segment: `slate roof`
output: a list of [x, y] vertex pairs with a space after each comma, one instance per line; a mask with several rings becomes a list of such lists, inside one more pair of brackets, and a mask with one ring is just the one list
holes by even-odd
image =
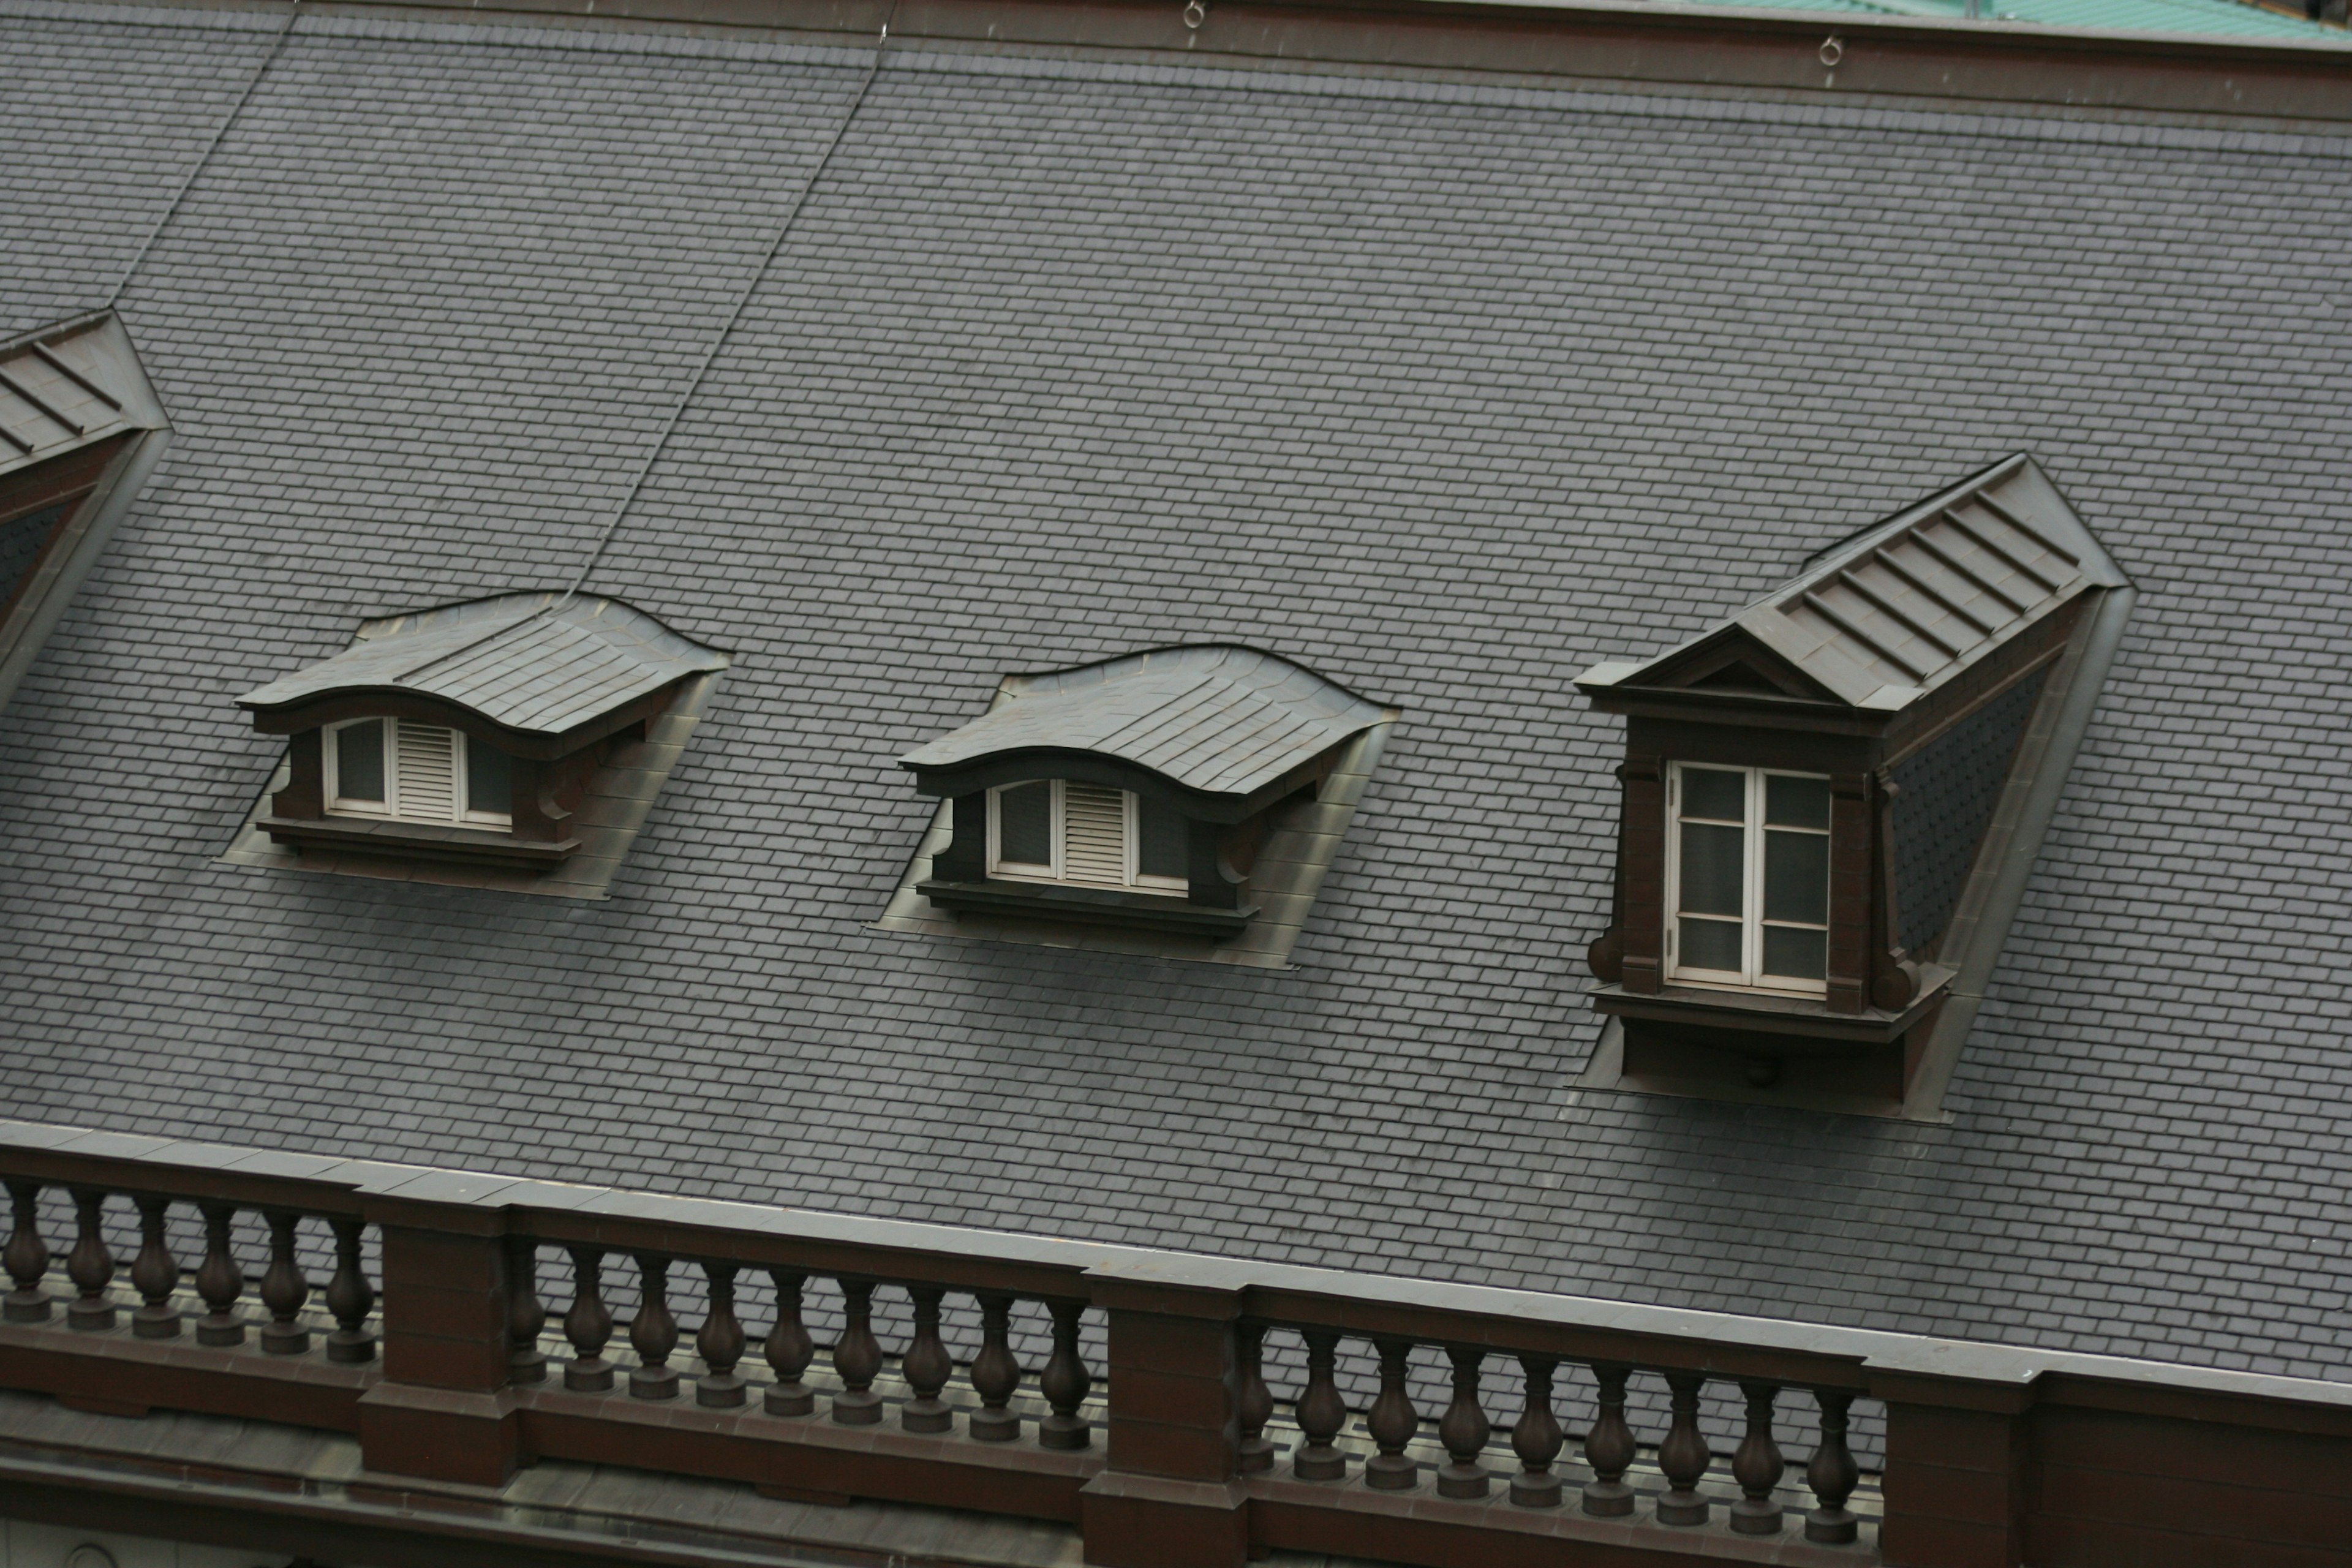
[[410, 692], [446, 700], [515, 731], [558, 736], [691, 675], [724, 668], [726, 656], [697, 645], [626, 605], [600, 597], [541, 593], [503, 596], [387, 618], [362, 626], [351, 648], [247, 692], [236, 702], [253, 711], [284, 709], [333, 692]]
[[1641, 683], [1665, 662], [1737, 626], [1838, 698], [1856, 707], [1898, 710], [1947, 682], [2090, 588], [2123, 586], [2126, 580], [2028, 454], [2018, 454], [1843, 544], [1752, 605], [1658, 659], [1600, 664], [1578, 679], [1580, 688]]
[[1280, 658], [1250, 648], [1207, 646], [1153, 650], [1074, 670], [1016, 679], [1005, 684], [1010, 701], [898, 759], [909, 770], [946, 768], [1023, 752], [1078, 751], [1115, 757], [1202, 792], [1246, 796], [1392, 714], [1388, 710]]
[[[895, 55], [590, 586], [736, 656], [712, 708], [603, 904], [216, 865], [281, 748], [251, 731], [234, 695], [341, 649], [365, 618], [569, 580], [831, 134], [865, 54], [751, 35], [343, 12], [310, 14], [121, 303], [181, 436], [0, 727], [0, 1051], [16, 1115], [2341, 1378], [2352, 1227], [2345, 970], [2352, 940], [2352, 460], [2340, 434], [2352, 330], [2336, 279], [2352, 200], [2352, 139], [2339, 132], [1665, 88], [1622, 90], [909, 47]], [[1908, 500], [2019, 449], [2050, 468], [2142, 597], [1938, 1125], [1571, 1089], [1597, 1032], [1579, 955], [1604, 919], [1620, 731], [1570, 689], [1593, 661], [1654, 658]], [[1404, 710], [1286, 973], [871, 931], [931, 814], [894, 759], [978, 712], [1001, 675], [1204, 640], [1265, 647]], [[0, 167], [0, 331], [54, 319], [103, 296], [269, 40], [274, 14], [0, 0], [18, 155]]]

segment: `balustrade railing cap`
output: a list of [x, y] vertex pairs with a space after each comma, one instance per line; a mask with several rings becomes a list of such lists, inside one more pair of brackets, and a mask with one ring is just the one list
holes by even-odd
[[[1963, 1341], [1433, 1280], [1424, 1280], [720, 1200], [672, 1196], [479, 1173], [226, 1146], [0, 1120], [0, 1163], [11, 1152], [40, 1180], [100, 1181], [168, 1191], [183, 1171], [193, 1187], [208, 1175], [283, 1181], [310, 1188], [265, 1200], [289, 1207], [314, 1201], [349, 1211], [353, 1196], [479, 1212], [484, 1231], [548, 1228], [576, 1232], [603, 1219], [901, 1254], [919, 1278], [924, 1258], [942, 1267], [1015, 1264], [1068, 1279], [1075, 1297], [1095, 1283], [1228, 1293], [1240, 1311], [1293, 1324], [1484, 1345], [1498, 1352], [1541, 1348], [1547, 1331], [1565, 1331], [1588, 1345], [1594, 1335], [1622, 1336], [1622, 1359], [1697, 1369], [1714, 1376], [1767, 1375], [1790, 1383], [1819, 1381], [1868, 1391], [1873, 1374], [1993, 1393], [2022, 1391], [2049, 1373], [2116, 1386], [2291, 1403], [2339, 1418], [2352, 1411], [2352, 1383]], [[115, 1171], [56, 1177], [40, 1170], [48, 1160], [110, 1162]], [[1800, 1358], [1780, 1373], [1751, 1373], [1757, 1356]], [[858, 1268], [885, 1279], [900, 1272], [878, 1258]]]

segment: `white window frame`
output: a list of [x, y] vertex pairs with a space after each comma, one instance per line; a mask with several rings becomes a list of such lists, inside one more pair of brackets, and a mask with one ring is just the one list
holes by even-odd
[[[992, 878], [1078, 887], [1097, 887], [1103, 884], [1074, 881], [1066, 876], [1066, 781], [1059, 778], [1045, 781], [1030, 780], [990, 788], [987, 793], [986, 873]], [[1032, 863], [1005, 861], [1002, 857], [1000, 798], [1004, 790], [1039, 782], [1050, 783], [1049, 844], [1053, 859], [1049, 867], [1040, 868]], [[1121, 791], [1123, 846], [1123, 887], [1136, 891], [1182, 896], [1190, 893], [1188, 878], [1148, 875], [1139, 871], [1140, 802], [1134, 792]]]
[[[511, 805], [496, 811], [476, 808], [470, 797], [469, 736], [449, 726], [432, 726], [452, 733], [456, 794], [460, 804], [457, 817], [411, 815], [400, 810], [398, 720], [386, 716], [369, 716], [325, 725], [321, 737], [322, 793], [327, 815], [392, 820], [487, 826], [507, 831], [511, 829]], [[345, 800], [340, 795], [338, 733], [342, 730], [364, 722], [383, 726], [384, 801]]]
[[[1826, 781], [1828, 775], [1800, 771], [1700, 762], [1669, 763], [1665, 806], [1664, 941], [1666, 978], [1671, 982], [1722, 989], [1738, 989], [1815, 996], [1826, 995], [1826, 979], [1810, 980], [1762, 973], [1763, 932], [1767, 925], [1823, 931], [1826, 956], [1828, 925], [1763, 919], [1766, 780], [1775, 776]], [[1684, 911], [1680, 909], [1683, 775], [1686, 768], [1743, 774], [1746, 780], [1743, 851], [1742, 969], [1737, 973], [1681, 964], [1678, 951]], [[1828, 839], [1831, 830], [1775, 826], [1771, 831], [1802, 833]], [[1728, 922], [1728, 916], [1702, 914], [1692, 917]]]
[[1004, 861], [1002, 858], [1000, 798], [1006, 789], [1023, 787], [1042, 781], [1025, 780], [1014, 784], [992, 787], [987, 793], [987, 875], [1006, 879], [1059, 883], [1064, 880], [1065, 840], [1065, 780], [1044, 781], [1050, 784], [1048, 832], [1050, 864], [1042, 869], [1034, 863]]

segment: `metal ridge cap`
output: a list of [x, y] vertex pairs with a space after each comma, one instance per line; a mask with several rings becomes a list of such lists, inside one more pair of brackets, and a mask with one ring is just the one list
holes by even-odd
[[6, 1119], [0, 1121], [0, 1150], [95, 1158], [319, 1183], [362, 1197], [469, 1208], [532, 1210], [909, 1251], [954, 1252], [978, 1258], [1065, 1268], [1112, 1282], [1228, 1292], [1282, 1291], [1334, 1300], [1407, 1308], [1853, 1360], [1862, 1369], [2018, 1387], [2050, 1373], [2137, 1385], [2273, 1399], [2352, 1411], [2352, 1383], [1825, 1324], [1476, 1284], [1431, 1280], [1058, 1237], [576, 1184], [494, 1173], [267, 1151]]
[[1624, 19], [1714, 21], [1760, 33], [1792, 33], [1811, 38], [1824, 21], [1834, 21], [1839, 31], [1879, 37], [1915, 36], [1946, 43], [1956, 37], [1997, 37], [2012, 42], [2058, 42], [2085, 48], [2126, 45], [2133, 53], [2210, 55], [2217, 44], [2237, 52], [2326, 58], [2333, 54], [2352, 54], [2352, 38], [2302, 41], [2288, 37], [2254, 37], [2244, 33], [2161, 33], [2136, 28], [2071, 28], [2041, 21], [1999, 21], [1955, 16], [1877, 16], [1863, 12], [1765, 7], [1695, 0], [1266, 0], [1278, 9], [1320, 9], [1324, 12], [1448, 12], [1492, 16], [1538, 16], [1542, 14], [1584, 14]]
[[[2221, 48], [2239, 58], [2319, 58], [2352, 52], [2352, 40], [2298, 40], [2230, 33], [2164, 33], [2129, 28], [2073, 28], [2032, 21], [1998, 21], [1963, 16], [1872, 16], [1871, 13], [1713, 4], [1704, 0], [1223, 0], [1224, 9], [1289, 9], [1293, 12], [1353, 12], [1372, 22], [1412, 12], [1483, 19], [1610, 19], [1671, 27], [1690, 23], [1815, 38], [1824, 23], [1857, 36], [1948, 42], [1962, 37], [2147, 54], [2185, 54], [2205, 59]], [[310, 0], [319, 11], [360, 14], [396, 9], [605, 21], [609, 24], [664, 24], [863, 36], [873, 25], [864, 16], [848, 25], [839, 18], [847, 7], [828, 7], [829, 19], [794, 19], [781, 4], [773, 16], [746, 17], [747, 5], [711, 4], [728, 16], [614, 13], [557, 0]], [[927, 31], [920, 9], [900, 9], [890, 37], [963, 42], [965, 33]], [[177, 5], [247, 9], [244, 0], [86, 0], [98, 5]], [[1211, 62], [1231, 51], [1210, 44], [1179, 51], [1180, 58]], [[1088, 0], [1100, 9], [1148, 9], [1148, 0]], [[1315, 54], [1290, 54], [1300, 61], [1315, 61]]]

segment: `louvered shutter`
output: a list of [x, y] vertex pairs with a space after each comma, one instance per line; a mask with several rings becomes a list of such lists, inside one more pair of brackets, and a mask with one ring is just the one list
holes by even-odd
[[397, 726], [397, 816], [414, 820], [453, 821], [457, 816], [456, 731], [446, 728], [400, 721]]
[[1117, 887], [1126, 885], [1126, 831], [1124, 791], [1069, 781], [1065, 785], [1065, 879], [1072, 882]]

